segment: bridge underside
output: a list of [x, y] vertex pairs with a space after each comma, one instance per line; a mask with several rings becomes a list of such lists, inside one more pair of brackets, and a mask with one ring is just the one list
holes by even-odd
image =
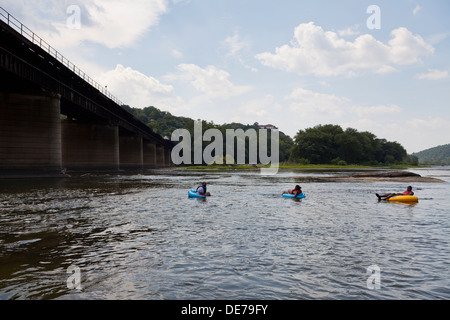
[[43, 90], [37, 85], [31, 82], [27, 82], [6, 71], [0, 69], [0, 176], [22, 175], [26, 176], [39, 175], [59, 175], [63, 170], [83, 172], [117, 172], [125, 170], [141, 170], [159, 167], [166, 167], [171, 165], [170, 156], [170, 149], [150, 137], [138, 134], [120, 126], [109, 119], [103, 118], [80, 107], [57, 94]]
[[114, 99], [78, 69], [63, 59], [51, 48], [36, 42], [35, 33], [30, 37], [30, 30], [23, 34], [20, 24], [20, 32], [10, 26], [8, 17], [8, 24], [0, 19], [0, 176], [15, 174], [25, 175], [34, 174], [58, 174], [62, 171], [103, 171], [140, 170], [148, 168], [170, 166], [170, 158], [171, 142], [164, 139], [119, 105], [118, 100]]

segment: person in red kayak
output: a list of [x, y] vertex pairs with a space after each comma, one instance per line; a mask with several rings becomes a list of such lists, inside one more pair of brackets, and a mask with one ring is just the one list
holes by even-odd
[[412, 190], [412, 186], [408, 186], [406, 191], [402, 193], [390, 193], [383, 195], [376, 194], [376, 195], [378, 198], [378, 200], [387, 200], [393, 196], [410, 195], [410, 196], [414, 195], [414, 192]]
[[293, 194], [295, 198], [296, 197], [303, 192], [302, 191], [302, 190], [300, 186], [298, 185], [296, 185], [294, 189], [282, 192], [284, 193], [282, 194]]

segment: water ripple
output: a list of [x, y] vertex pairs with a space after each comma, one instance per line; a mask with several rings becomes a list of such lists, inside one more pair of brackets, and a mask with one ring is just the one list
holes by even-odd
[[[302, 187], [308, 197], [300, 200], [282, 198], [280, 193], [296, 184], [293, 173], [285, 172], [273, 177], [262, 177], [253, 172], [231, 173], [200, 173], [182, 171], [169, 174], [125, 176], [93, 176], [54, 181], [39, 181], [32, 185], [10, 181], [7, 188], [0, 184], [0, 299], [446, 299], [450, 298], [449, 286], [449, 184], [420, 185], [419, 197], [426, 199], [413, 206], [379, 202], [374, 199], [374, 192], [403, 189], [403, 184], [386, 182], [362, 183], [303, 183]], [[187, 190], [207, 179], [212, 196], [207, 199], [187, 199]], [[381, 287], [377, 290], [369, 290], [367, 268], [372, 265], [380, 266]], [[79, 266], [81, 274], [81, 290], [67, 288], [69, 265]]]

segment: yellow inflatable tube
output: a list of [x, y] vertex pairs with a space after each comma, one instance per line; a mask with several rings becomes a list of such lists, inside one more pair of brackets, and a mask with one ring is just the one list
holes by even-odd
[[386, 200], [391, 201], [410, 202], [418, 202], [419, 200], [417, 196], [403, 195], [399, 195], [397, 196], [393, 196]]

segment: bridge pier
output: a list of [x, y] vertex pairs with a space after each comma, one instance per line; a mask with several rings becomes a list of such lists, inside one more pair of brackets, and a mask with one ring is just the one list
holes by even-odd
[[124, 133], [120, 132], [119, 137], [120, 163], [120, 170], [142, 170], [144, 165], [143, 146], [143, 140], [142, 136]]
[[158, 167], [164, 167], [165, 165], [165, 157], [164, 146], [157, 145], [156, 148], [156, 162]]
[[119, 130], [117, 126], [113, 126], [96, 123], [97, 124], [66, 120], [61, 121], [62, 131], [62, 167], [72, 171], [119, 171]]
[[60, 96], [53, 94], [37, 94], [13, 93], [7, 92], [0, 92], [0, 175], [21, 174], [19, 175], [50, 174], [60, 174], [62, 162], [61, 147], [60, 106]]
[[164, 149], [165, 155], [164, 153], [165, 157], [165, 165], [166, 167], [170, 167], [172, 165], [171, 156], [171, 150], [167, 148]]
[[156, 144], [148, 141], [144, 140], [143, 145], [143, 161], [144, 169], [149, 169], [154, 168], [157, 166], [156, 159]]
[[[71, 65], [62, 55], [8, 13], [2, 9], [3, 13], [0, 21], [0, 176], [10, 176], [59, 175], [64, 167], [70, 171], [97, 171], [140, 170], [146, 167], [162, 167], [171, 165], [170, 154], [171, 142], [165, 140], [121, 106], [123, 104], [76, 67]], [[61, 120], [61, 113], [74, 120]]]
[[99, 171], [116, 172], [120, 170], [138, 170], [171, 166], [170, 149], [137, 135], [107, 124], [68, 120], [60, 120], [60, 99], [58, 95], [44, 94], [36, 94], [0, 93], [0, 175], [59, 175], [62, 169], [78, 172]]

